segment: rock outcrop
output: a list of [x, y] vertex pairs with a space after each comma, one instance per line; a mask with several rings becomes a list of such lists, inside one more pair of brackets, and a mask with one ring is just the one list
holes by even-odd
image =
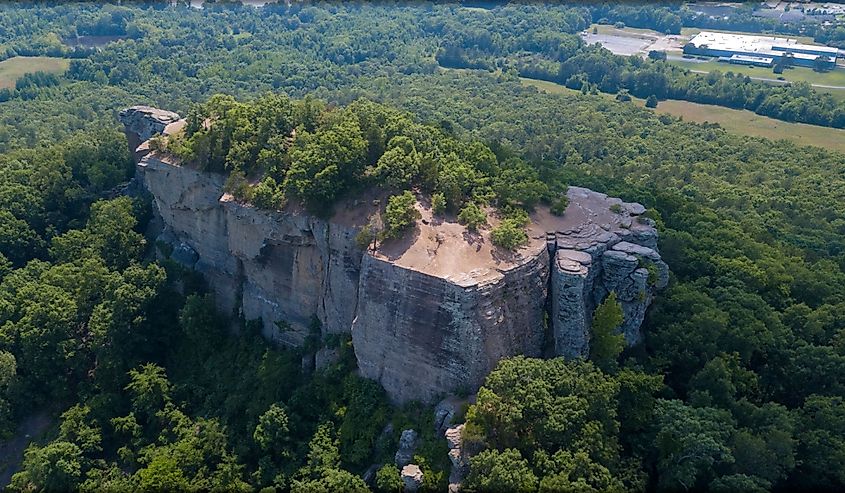
[[[430, 207], [417, 203], [421, 215], [414, 232], [367, 252], [356, 245], [355, 236], [379, 206], [373, 201], [351, 201], [337, 206], [338, 213], [328, 220], [315, 217], [291, 204], [283, 211], [262, 210], [235, 200], [223, 191], [224, 176], [197, 170], [141, 143], [137, 149], [138, 180], [153, 196], [155, 210], [164, 226], [156, 241], [170, 258], [203, 274], [215, 292], [220, 309], [248, 320], [261, 319], [266, 338], [287, 345], [301, 345], [312, 330], [351, 334], [361, 374], [380, 382], [395, 401], [432, 400], [444, 394], [476, 390], [500, 359], [517, 354], [583, 356], [589, 349], [589, 328], [593, 310], [612, 290], [616, 292], [626, 317], [622, 329], [628, 343], [637, 343], [644, 314], [657, 289], [666, 284], [669, 274], [656, 249], [657, 232], [639, 204], [629, 204], [586, 189], [573, 187], [569, 191], [570, 204], [563, 217], [552, 216], [546, 208], [531, 214], [530, 242], [514, 254], [493, 246], [487, 231], [472, 234], [454, 220], [433, 217]], [[170, 113], [137, 106], [120, 114], [132, 142], [176, 131], [185, 123]]]
[[459, 491], [462, 483], [468, 474], [469, 470], [469, 459], [463, 448], [463, 435], [464, 423], [445, 430], [444, 435], [447, 441], [448, 455], [451, 465], [448, 489], [449, 493], [455, 493]]
[[554, 354], [568, 357], [585, 356], [589, 353], [590, 325], [594, 308], [614, 290], [625, 314], [621, 330], [628, 344], [640, 342], [640, 327], [656, 290], [662, 289], [668, 282], [668, 267], [661, 259], [657, 251], [657, 236], [653, 221], [640, 215], [645, 212], [640, 204], [627, 203], [584, 188], [570, 187], [569, 194], [570, 204], [563, 218], [547, 223], [549, 247], [554, 259], [551, 287], [551, 313], [554, 347]]
[[403, 491], [406, 493], [414, 493], [418, 491], [423, 481], [423, 472], [418, 465], [410, 464], [403, 467], [400, 474], [404, 486]]
[[418, 433], [412, 429], [407, 429], [402, 431], [400, 438], [399, 447], [394, 457], [394, 461], [396, 466], [401, 468], [411, 463], [418, 444]]

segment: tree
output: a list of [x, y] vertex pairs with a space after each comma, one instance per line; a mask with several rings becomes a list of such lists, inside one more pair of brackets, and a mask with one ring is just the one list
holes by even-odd
[[529, 466], [528, 461], [523, 458], [518, 450], [512, 449], [507, 449], [502, 452], [495, 450], [486, 450], [471, 458], [470, 473], [466, 480], [466, 488], [471, 491], [475, 490], [495, 493], [516, 492], [529, 493], [537, 490], [538, 479]]
[[503, 220], [500, 224], [491, 231], [491, 241], [496, 245], [509, 250], [513, 250], [520, 246], [525, 245], [528, 241], [528, 237], [522, 225], [518, 221], [508, 218]]
[[502, 170], [494, 182], [494, 189], [501, 205], [521, 206], [526, 209], [531, 210], [541, 199], [547, 195], [549, 190], [547, 185], [540, 181], [537, 170], [530, 166], [525, 162], [519, 159], [512, 158], [502, 164]]
[[652, 94], [647, 99], [645, 105], [645, 107], [650, 108], [656, 108], [658, 105], [658, 100], [656, 96]]
[[585, 452], [596, 462], [609, 466], [615, 462], [618, 452], [617, 438], [616, 401], [619, 386], [613, 377], [604, 374], [589, 362], [580, 360], [566, 361], [561, 358], [545, 360], [517, 357], [500, 361], [495, 370], [490, 373], [479, 391], [476, 404], [470, 407], [467, 413], [465, 436], [468, 446], [478, 446], [503, 450], [510, 448], [517, 449], [526, 457], [533, 457], [536, 451], [543, 450], [550, 454], [560, 449]]
[[845, 453], [845, 400], [840, 396], [826, 396], [812, 395], [807, 398], [799, 413], [798, 426], [799, 449], [797, 458], [800, 464], [797, 471], [805, 480], [800, 483], [821, 490], [835, 488], [845, 483], [845, 471], [841, 466]]
[[156, 454], [147, 466], [141, 469], [136, 473], [138, 478], [138, 486], [141, 491], [153, 491], [176, 490], [186, 491], [191, 489], [191, 484], [189, 480], [185, 475], [177, 461], [176, 457], [169, 456], [166, 454]]
[[340, 459], [339, 444], [332, 424], [328, 422], [318, 426], [317, 430], [309, 444], [309, 450], [306, 465], [297, 472], [297, 478], [292, 482], [291, 491], [300, 493], [344, 491], [359, 492], [363, 493], [369, 491], [362, 479], [340, 468]]
[[51, 255], [59, 261], [70, 262], [80, 257], [89, 257], [98, 256], [111, 268], [118, 270], [125, 269], [131, 262], [139, 259], [145, 243], [143, 236], [133, 230], [138, 222], [134, 215], [132, 202], [129, 197], [122, 197], [112, 200], [98, 202], [92, 205], [91, 216], [85, 229], [81, 231], [74, 230], [53, 239]]
[[90, 415], [91, 411], [89, 407], [85, 406], [81, 406], [77, 404], [66, 411], [62, 414], [59, 435], [59, 439], [77, 445], [82, 453], [91, 458], [92, 454], [102, 451], [102, 431], [96, 422], [91, 419]]
[[82, 452], [75, 444], [63, 441], [54, 441], [43, 447], [31, 446], [26, 449], [22, 470], [13, 476], [11, 485], [14, 490], [21, 491], [37, 490], [56, 491], [71, 491], [77, 488], [82, 478]]
[[386, 464], [379, 469], [376, 474], [376, 487], [379, 492], [384, 493], [401, 493], [404, 486], [399, 470], [393, 464]]
[[561, 194], [552, 204], [550, 208], [550, 212], [554, 215], [559, 216], [563, 216], [569, 204], [569, 200], [567, 194]]
[[130, 382], [125, 389], [130, 393], [133, 409], [141, 415], [151, 418], [170, 401], [170, 384], [163, 368], [152, 363], [143, 364], [139, 369], [134, 369], [129, 372]]
[[278, 210], [284, 207], [284, 195], [277, 185], [273, 178], [268, 176], [252, 189], [252, 202], [256, 207], [273, 210]]
[[729, 412], [712, 408], [695, 408], [687, 406], [677, 400], [659, 400], [656, 408], [657, 426], [658, 431], [655, 440], [655, 446], [658, 452], [657, 466], [660, 487], [670, 490], [682, 489], [688, 490], [709, 482], [715, 474], [715, 468], [723, 464], [729, 464], [734, 461], [728, 442], [734, 431], [734, 424]]
[[624, 335], [617, 332], [624, 319], [622, 308], [618, 302], [616, 292], [611, 292], [605, 300], [595, 309], [591, 325], [590, 358], [599, 367], [606, 371], [615, 368], [617, 359], [624, 348]]
[[367, 175], [376, 179], [379, 184], [392, 188], [404, 188], [412, 184], [420, 171], [420, 159], [413, 142], [408, 136], [396, 136], [391, 139], [387, 146], [387, 150], [379, 157], [375, 167], [367, 170]]
[[272, 404], [268, 410], [259, 417], [259, 422], [255, 429], [253, 436], [256, 443], [264, 450], [279, 453], [283, 447], [287, 444], [289, 437], [289, 432], [288, 417], [284, 408], [276, 404]]
[[400, 195], [396, 195], [389, 197], [384, 216], [386, 224], [385, 236], [389, 238], [399, 238], [405, 230], [413, 226], [420, 215], [419, 211], [416, 208], [416, 198], [411, 191], [405, 191]]
[[458, 220], [467, 227], [470, 231], [477, 231], [479, 227], [485, 225], [487, 217], [485, 212], [479, 206], [472, 202], [465, 205], [461, 210], [458, 216]]
[[818, 56], [814, 61], [814, 70], [818, 72], [826, 72], [831, 70], [832, 66], [834, 66], [828, 57], [824, 56]]
[[432, 193], [431, 199], [432, 211], [434, 215], [441, 215], [445, 213], [446, 209], [446, 200], [444, 194], [439, 192]]

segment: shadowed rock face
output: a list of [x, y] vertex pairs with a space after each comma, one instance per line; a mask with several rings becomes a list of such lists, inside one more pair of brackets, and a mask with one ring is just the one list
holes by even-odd
[[[562, 218], [541, 208], [531, 215], [528, 244], [512, 253], [491, 245], [488, 231], [472, 234], [452, 218], [435, 218], [427, 205], [416, 204], [422, 216], [412, 234], [379, 246], [377, 251], [363, 251], [355, 243], [356, 234], [378, 208], [373, 203], [354, 201], [339, 205], [337, 215], [326, 221], [291, 206], [282, 211], [266, 211], [236, 201], [223, 191], [224, 176], [192, 169], [142, 143], [138, 149], [138, 179], [154, 198], [154, 207], [164, 227], [156, 240], [172, 247], [170, 258], [202, 273], [213, 289], [222, 311], [262, 321], [264, 336], [281, 344], [301, 345], [318, 319], [323, 333], [351, 333], [361, 374], [380, 382], [394, 401], [432, 401], [442, 394], [476, 390], [500, 359], [518, 354], [580, 356], [588, 355], [592, 310], [612, 291], [616, 292], [626, 317], [621, 330], [630, 345], [639, 341], [641, 322], [656, 290], [668, 282], [668, 269], [656, 250], [657, 236], [652, 221], [638, 217], [645, 209], [577, 186], [569, 189], [570, 205]], [[184, 124], [171, 113], [137, 106], [120, 113], [131, 142], [177, 130]]]

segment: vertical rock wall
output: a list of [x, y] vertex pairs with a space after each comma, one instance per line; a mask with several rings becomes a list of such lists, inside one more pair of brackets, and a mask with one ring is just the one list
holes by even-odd
[[[169, 248], [171, 258], [205, 275], [222, 311], [261, 321], [266, 338], [290, 346], [302, 345], [316, 317], [325, 333], [351, 333], [361, 374], [380, 382], [395, 401], [432, 400], [442, 394], [475, 390], [500, 359], [518, 354], [541, 356], [549, 346], [557, 356], [578, 357], [588, 354], [592, 311], [612, 291], [616, 291], [626, 317], [621, 330], [630, 344], [638, 342], [644, 314], [655, 292], [668, 281], [668, 270], [656, 250], [656, 233], [652, 222], [639, 217], [644, 208], [573, 186], [569, 192], [570, 204], [563, 218], [552, 216], [544, 208], [531, 215], [530, 242], [514, 254], [491, 245], [488, 231], [473, 234], [456, 222], [434, 217], [429, 209], [417, 204], [422, 216], [413, 233], [380, 246], [377, 251], [363, 251], [356, 246], [355, 236], [377, 205], [356, 202], [343, 205], [331, 220], [319, 219], [291, 206], [284, 211], [265, 211], [236, 201], [223, 192], [224, 176], [193, 169], [142, 145], [138, 149], [138, 179], [153, 196], [156, 211], [164, 226], [156, 242]], [[120, 114], [134, 140], [179, 128], [172, 114], [148, 108], [133, 108]]]
[[352, 328], [352, 337], [361, 372], [365, 376], [379, 381], [392, 397], [400, 401], [415, 399], [430, 401], [445, 392], [476, 390], [500, 359], [517, 354], [540, 356], [543, 344], [545, 305], [549, 263], [547, 251], [543, 250], [520, 265], [495, 275], [492, 279], [468, 279], [458, 282], [408, 269], [370, 255], [365, 256], [361, 272], [357, 315]]

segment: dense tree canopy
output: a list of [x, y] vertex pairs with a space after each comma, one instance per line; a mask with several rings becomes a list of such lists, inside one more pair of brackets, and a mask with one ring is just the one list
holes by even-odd
[[[308, 491], [364, 488], [360, 475], [373, 464], [390, 463], [401, 428], [414, 427], [425, 437], [416, 461], [424, 466], [426, 487], [443, 489], [448, 465], [444, 440], [434, 434], [430, 409], [391, 407], [376, 384], [357, 378], [349, 341], [333, 336], [321, 342], [339, 350], [339, 362], [311, 375], [302, 371], [302, 352], [268, 347], [251, 323], [236, 337], [196, 277], [168, 260], [152, 261], [143, 233], [150, 210], [142, 198], [115, 198], [132, 171], [125, 141], [117, 131], [114, 109], [149, 102], [189, 115], [188, 132], [170, 149], [215, 171], [230, 173], [232, 189], [261, 207], [282, 209], [292, 199], [316, 209], [376, 185], [395, 198], [395, 226], [404, 226], [411, 214], [405, 192], [429, 194], [438, 214], [462, 214], [465, 224], [483, 228], [490, 205], [499, 209], [497, 241], [506, 247], [521, 241], [519, 209], [550, 201], [562, 209], [561, 192], [570, 182], [644, 204], [660, 229], [660, 251], [673, 272], [669, 288], [658, 296], [646, 320], [644, 345], [619, 353], [613, 304], [606, 302], [595, 362], [518, 359], [501, 362], [468, 412], [467, 439], [477, 450], [467, 488], [478, 490], [841, 490], [845, 484], [845, 405], [845, 223], [841, 217], [844, 156], [827, 150], [732, 135], [713, 125], [690, 124], [590, 93], [597, 90], [722, 104], [780, 118], [838, 126], [843, 106], [802, 84], [774, 89], [731, 74], [693, 75], [656, 60], [630, 60], [584, 45], [575, 33], [599, 19], [672, 31], [680, 24], [717, 28], [684, 7], [507, 5], [486, 9], [423, 5], [405, 7], [297, 3], [258, 10], [228, 5], [193, 11], [182, 7], [119, 5], [0, 6], [0, 56], [45, 55], [74, 58], [65, 75], [30, 74], [0, 98], [0, 166], [0, 433], [7, 435], [36, 408], [57, 416], [57, 427], [28, 451], [12, 489], [240, 489], [270, 487]], [[560, 81], [586, 94], [550, 95], [521, 85], [516, 74]], [[95, 49], [70, 46], [77, 35], [124, 37]], [[387, 468], [375, 480], [384, 490], [396, 487], [396, 471]], [[737, 21], [774, 29], [743, 10]], [[438, 65], [493, 71], [438, 70]], [[835, 26], [817, 34], [837, 38]]]

